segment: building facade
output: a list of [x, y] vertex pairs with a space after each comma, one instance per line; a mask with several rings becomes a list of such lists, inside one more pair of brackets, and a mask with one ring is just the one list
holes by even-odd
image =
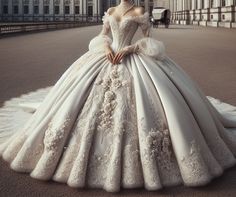
[[236, 7], [236, 0], [174, 0], [170, 1], [170, 8], [172, 12], [172, 21], [177, 24], [191, 24], [205, 26], [221, 27], [236, 28], [236, 13], [235, 15]]
[[[120, 0], [0, 0], [0, 21], [9, 22], [13, 21], [16, 22], [21, 22], [23, 21], [28, 22], [51, 21], [101, 21], [101, 17], [102, 17], [104, 13], [108, 8], [119, 4]], [[144, 6], [147, 10], [151, 11], [153, 7], [153, 0], [133, 0], [136, 5]]]
[[154, 2], [154, 6], [157, 7], [163, 7], [167, 9], [171, 8], [170, 7], [170, 1], [174, 1], [172, 0], [157, 0]]
[[102, 10], [102, 5], [101, 0], [46, 0], [0, 0], [0, 8], [1, 21], [76, 21], [93, 20], [97, 20], [97, 18], [100, 18]]

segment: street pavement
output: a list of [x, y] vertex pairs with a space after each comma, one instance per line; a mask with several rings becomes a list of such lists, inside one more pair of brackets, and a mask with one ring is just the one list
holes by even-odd
[[[84, 53], [88, 50], [88, 44], [91, 39], [99, 33], [101, 26], [88, 27], [36, 33], [28, 34], [20, 34], [16, 36], [3, 37], [0, 41], [0, 104], [9, 99], [37, 89], [53, 85], [71, 64]], [[174, 25], [167, 29], [163, 28], [153, 29], [151, 35], [155, 38], [164, 42], [168, 56], [181, 66], [198, 84], [205, 94], [218, 98], [225, 102], [236, 105], [236, 29], [232, 29]], [[52, 182], [44, 182], [33, 179], [27, 174], [23, 174], [17, 173], [8, 168], [8, 164], [0, 160], [0, 196], [8, 197], [13, 197], [56, 196], [64, 197], [75, 196], [114, 196], [114, 195], [101, 190], [95, 190], [73, 189], [64, 184]], [[202, 187], [190, 188], [182, 186], [167, 188], [160, 191], [149, 192], [142, 189], [130, 190], [123, 190], [115, 196], [137, 196], [197, 196], [201, 197], [208, 196], [236, 196], [236, 167], [228, 169], [221, 177], [214, 179], [209, 185]], [[137, 31], [134, 41], [142, 36], [141, 31]]]

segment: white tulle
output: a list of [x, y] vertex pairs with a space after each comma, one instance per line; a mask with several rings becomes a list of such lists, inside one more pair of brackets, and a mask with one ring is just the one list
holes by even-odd
[[105, 35], [99, 35], [95, 37], [90, 41], [89, 46], [89, 50], [96, 53], [97, 52], [104, 52], [104, 48], [105, 50], [104, 45], [106, 44], [111, 45], [112, 41], [112, 40], [109, 36]]
[[165, 47], [163, 43], [164, 42], [162, 42], [150, 37], [146, 37], [137, 41], [137, 42], [134, 44], [138, 46], [138, 52], [143, 53], [143, 54], [154, 58], [160, 60], [164, 58], [165, 52]]
[[4, 142], [11, 136], [16, 133], [20, 131], [20, 129], [37, 109], [48, 93], [51, 88], [52, 87], [48, 87], [46, 88], [42, 88], [35, 91], [24, 94], [19, 97], [16, 97], [4, 102], [2, 107], [0, 109], [0, 144]]
[[222, 122], [230, 129], [231, 127], [233, 131], [234, 130], [236, 131], [236, 129], [235, 129], [232, 128], [236, 128], [236, 106], [231, 105], [223, 102], [218, 99], [208, 96], [207, 97], [211, 103], [217, 110], [222, 116], [220, 117], [223, 117]]

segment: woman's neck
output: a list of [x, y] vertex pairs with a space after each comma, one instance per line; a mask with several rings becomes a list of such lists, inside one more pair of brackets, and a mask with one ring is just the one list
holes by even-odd
[[132, 5], [129, 0], [121, 0], [120, 5]]
[[118, 11], [119, 9], [121, 13], [122, 11], [122, 15], [125, 15], [127, 11], [128, 12], [131, 8], [132, 10], [132, 8], [134, 5], [132, 2], [131, 4], [129, 0], [121, 0], [120, 4], [118, 6]]

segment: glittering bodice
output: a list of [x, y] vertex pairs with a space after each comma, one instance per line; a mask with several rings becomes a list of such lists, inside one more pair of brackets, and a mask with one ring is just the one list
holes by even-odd
[[113, 42], [112, 44], [113, 48], [118, 49], [122, 48], [125, 46], [130, 45], [133, 37], [138, 27], [138, 23], [134, 20], [134, 17], [127, 17], [123, 18], [119, 23], [113, 16], [110, 16], [110, 25], [113, 38]]
[[130, 45], [133, 37], [138, 28], [139, 25], [144, 28], [144, 27], [148, 26], [148, 22], [149, 16], [147, 12], [144, 15], [140, 16], [127, 16], [120, 20], [122, 21], [117, 21], [115, 17], [106, 13], [105, 16], [105, 23], [108, 23], [112, 34], [113, 40], [112, 45], [111, 45], [113, 49], [118, 50], [126, 46]]

